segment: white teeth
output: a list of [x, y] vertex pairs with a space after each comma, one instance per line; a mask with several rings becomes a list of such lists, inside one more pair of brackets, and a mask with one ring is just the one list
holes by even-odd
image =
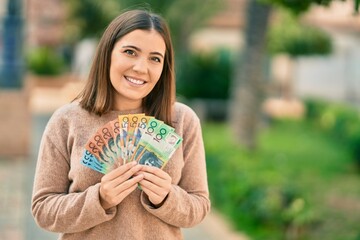
[[144, 83], [144, 81], [131, 78], [127, 77], [125, 78], [132, 83], [139, 85], [145, 84]]

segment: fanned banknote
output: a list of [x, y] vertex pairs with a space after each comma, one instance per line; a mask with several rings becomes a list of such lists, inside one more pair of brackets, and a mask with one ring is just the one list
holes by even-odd
[[148, 165], [160, 168], [164, 167], [170, 159], [173, 154], [182, 142], [182, 138], [176, 133], [174, 128], [155, 118], [144, 114], [129, 114], [127, 115], [119, 115], [118, 118], [111, 121], [98, 129], [87, 142], [84, 147], [85, 148], [81, 160], [82, 164], [94, 170], [105, 174], [117, 167], [131, 161], [136, 161], [140, 164]]

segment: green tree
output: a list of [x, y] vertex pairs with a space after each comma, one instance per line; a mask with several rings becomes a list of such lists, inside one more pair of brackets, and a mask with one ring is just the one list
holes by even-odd
[[207, 0], [203, 1], [183, 0], [169, 0], [165, 1], [159, 0], [148, 1], [138, 0], [108, 0], [104, 1], [100, 0], [67, 0], [69, 11], [69, 34], [71, 39], [80, 39], [88, 37], [92, 37], [99, 38], [107, 25], [112, 19], [122, 11], [135, 8], [146, 9], [160, 14], [168, 21], [173, 39], [174, 44], [179, 53], [186, 52], [188, 47], [187, 42], [190, 35], [195, 29], [201, 26], [215, 13], [220, 10], [222, 5], [220, 0]]
[[148, 9], [163, 16], [169, 24], [175, 49], [177, 50], [177, 59], [181, 59], [181, 55], [188, 53], [188, 39], [191, 33], [196, 29], [200, 27], [212, 16], [221, 9], [222, 5], [220, 0], [206, 0], [202, 1], [184, 0], [169, 0], [165, 1], [161, 0], [146, 1], [140, 0], [121, 0], [120, 3], [122, 9], [138, 7]]
[[[276, 19], [273, 23], [267, 36], [267, 48], [271, 56], [278, 54], [285, 54], [289, 60], [288, 67], [293, 68], [296, 62], [296, 58], [301, 56], [318, 55], [323, 55], [332, 54], [333, 46], [331, 35], [319, 28], [305, 24], [298, 20], [297, 16], [290, 12], [281, 8], [276, 11]], [[291, 100], [295, 97], [293, 89], [293, 79], [289, 75], [285, 81], [280, 81], [281, 97], [284, 99]]]
[[332, 40], [330, 35], [317, 27], [307, 25], [309, 24], [304, 24], [292, 13], [282, 9], [276, 10], [276, 19], [271, 26], [271, 27], [267, 36], [267, 48], [270, 54], [273, 55], [281, 53], [289, 55], [291, 57], [295, 58], [299, 56], [312, 55], [324, 55], [332, 53]]
[[[236, 137], [240, 143], [249, 149], [255, 149], [257, 142], [257, 134], [261, 109], [261, 104], [264, 96], [265, 82], [265, 75], [264, 70], [267, 59], [267, 54], [265, 49], [266, 43], [266, 39], [272, 7], [277, 6], [282, 6], [299, 15], [307, 11], [312, 4], [329, 5], [333, 0], [249, 0], [247, 3], [245, 35], [243, 50], [240, 55], [240, 59], [237, 66], [233, 84], [230, 110], [230, 121]], [[359, 10], [360, 0], [355, 0], [354, 5], [355, 12]]]
[[120, 7], [118, 1], [114, 0], [108, 0], [104, 1], [98, 0], [66, 0], [69, 15], [68, 19], [67, 30], [67, 37], [69, 41], [74, 42], [86, 38], [99, 38], [107, 25], [118, 13], [120, 11]]

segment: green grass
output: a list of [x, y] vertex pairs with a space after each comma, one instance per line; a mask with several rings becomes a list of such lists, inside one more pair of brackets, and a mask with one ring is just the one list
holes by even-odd
[[[203, 131], [206, 150], [209, 185], [213, 206], [221, 211], [232, 220], [237, 228], [255, 239], [339, 239], [360, 239], [360, 231], [358, 223], [360, 222], [360, 175], [355, 169], [348, 147], [336, 139], [333, 139], [302, 122], [283, 121], [275, 123], [262, 131], [259, 137], [259, 149], [254, 152], [247, 152], [235, 143], [230, 128], [224, 124], [214, 124], [208, 123], [203, 126]], [[284, 237], [289, 236], [289, 232], [295, 233], [296, 238]]]

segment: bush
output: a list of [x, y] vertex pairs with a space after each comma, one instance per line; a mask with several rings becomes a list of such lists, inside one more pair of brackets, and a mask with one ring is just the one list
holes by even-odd
[[360, 114], [358, 110], [349, 106], [341, 104], [329, 103], [322, 100], [311, 99], [307, 99], [305, 103], [307, 110], [307, 118], [314, 126], [318, 128], [339, 140], [344, 144], [348, 145], [352, 152], [354, 160], [357, 166], [360, 167]]
[[63, 57], [59, 54], [53, 49], [46, 47], [40, 47], [34, 49], [29, 52], [28, 53], [26, 58], [27, 66], [28, 70], [34, 74], [39, 75], [50, 75], [48, 76], [58, 75], [64, 72], [66, 67], [65, 68], [66, 65]]
[[221, 50], [210, 53], [193, 53], [181, 59], [181, 66], [177, 69], [181, 69], [177, 74], [177, 92], [179, 95], [188, 99], [200, 98], [209, 99], [229, 99], [229, 89], [231, 78], [231, 59], [229, 51]]
[[317, 28], [310, 26], [303, 25], [296, 17], [287, 12], [280, 12], [279, 20], [270, 28], [268, 44], [268, 48], [270, 52], [274, 54], [279, 53], [285, 53], [295, 57], [297, 56], [312, 55], [320, 54], [322, 55], [331, 53], [332, 49], [332, 42], [330, 37], [328, 34]]
[[[349, 149], [347, 144], [339, 144], [338, 139], [330, 138], [331, 131], [326, 133], [313, 127], [306, 118], [298, 121], [286, 120], [274, 120], [269, 128], [264, 129], [259, 137], [259, 149], [254, 152], [247, 152], [233, 141], [230, 127], [223, 124], [208, 123], [203, 125], [209, 186], [212, 205], [230, 219], [237, 228], [255, 240], [260, 239], [274, 240], [283, 239], [353, 239], [359, 233], [356, 227], [359, 220], [358, 214], [350, 209], [344, 209], [348, 199], [352, 199], [353, 204], [357, 204], [360, 196], [357, 186], [358, 176], [353, 172], [349, 170]], [[323, 102], [311, 101], [312, 110], [307, 112], [313, 116], [313, 123], [321, 118], [323, 111], [320, 106], [329, 106]], [[328, 130], [350, 125], [341, 123], [336, 127], [336, 121], [326, 125]], [[359, 142], [360, 135], [353, 132]], [[336, 204], [332, 204], [332, 199], [337, 199]], [[316, 124], [323, 124], [321, 119]]]
[[256, 239], [260, 239], [265, 236], [268, 239], [282, 239], [285, 231], [292, 228], [301, 228], [304, 230], [314, 219], [302, 192], [294, 184], [290, 183], [285, 175], [275, 167], [271, 168], [261, 161], [261, 157], [253, 155], [241, 149], [230, 141], [228, 132], [218, 125], [213, 129], [207, 125], [206, 130], [205, 141], [209, 186], [211, 194], [211, 198], [213, 205], [231, 219], [236, 225]]

